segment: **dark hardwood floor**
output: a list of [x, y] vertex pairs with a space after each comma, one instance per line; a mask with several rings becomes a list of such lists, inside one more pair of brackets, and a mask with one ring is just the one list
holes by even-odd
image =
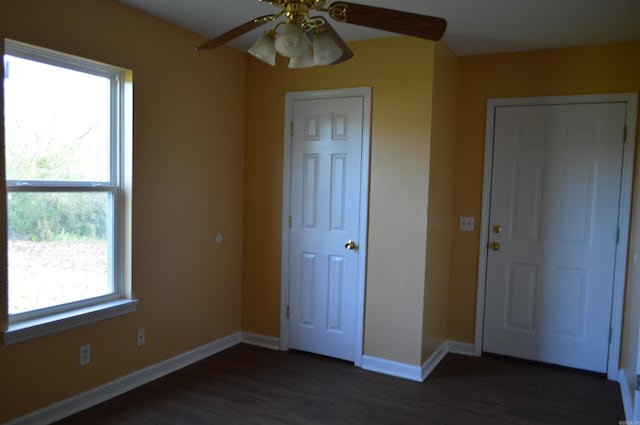
[[486, 425], [495, 424], [531, 425], [576, 424], [617, 425], [624, 417], [618, 384], [599, 376], [511, 359], [488, 357], [478, 358], [449, 354], [423, 384], [365, 371], [345, 362], [300, 352], [278, 352], [246, 345], [239, 345], [221, 353], [97, 406], [58, 422], [58, 425], [77, 425], [251, 424], [361, 424], [365, 425], [388, 424]]

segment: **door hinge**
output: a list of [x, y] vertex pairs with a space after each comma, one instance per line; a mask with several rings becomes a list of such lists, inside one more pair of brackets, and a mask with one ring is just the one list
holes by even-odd
[[618, 226], [616, 234], [616, 244], [619, 243], [620, 237], [620, 229]]
[[294, 134], [294, 124], [292, 121], [290, 124], [290, 136], [293, 136]]
[[609, 332], [609, 344], [611, 344], [612, 336], [612, 327], [610, 327]]
[[292, 227], [292, 217], [290, 214], [288, 217], [288, 228], [291, 229]]
[[290, 317], [290, 307], [288, 304], [286, 307], [286, 318], [289, 319]]

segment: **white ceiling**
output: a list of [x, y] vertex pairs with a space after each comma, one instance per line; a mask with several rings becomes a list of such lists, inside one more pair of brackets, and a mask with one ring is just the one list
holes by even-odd
[[[459, 56], [610, 43], [629, 41], [640, 41], [640, 0], [357, 0], [353, 2], [446, 18], [448, 25], [444, 40]], [[207, 37], [212, 38], [256, 17], [273, 13], [279, 10], [267, 3], [260, 3], [255, 0], [119, 0], [124, 3]], [[352, 25], [335, 23], [334, 27], [347, 42], [375, 38], [387, 37], [393, 34]], [[228, 43], [231, 47], [245, 51], [267, 26]]]

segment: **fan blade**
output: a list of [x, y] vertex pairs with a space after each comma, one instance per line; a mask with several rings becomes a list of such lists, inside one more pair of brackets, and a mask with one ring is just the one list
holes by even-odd
[[331, 17], [336, 21], [359, 25], [393, 32], [427, 39], [435, 41], [441, 39], [445, 32], [447, 23], [445, 19], [395, 10], [340, 1], [332, 3], [329, 7], [328, 12]]
[[197, 51], [210, 49], [214, 49], [246, 33], [276, 19], [278, 15], [267, 15], [255, 19], [237, 27], [217, 37], [210, 40], [196, 48]]
[[323, 24], [318, 27], [319, 30], [328, 32], [332, 37], [338, 46], [342, 49], [343, 53], [340, 58], [339, 58], [330, 65], [336, 65], [351, 59], [354, 55], [352, 51], [329, 23], [326, 20]]

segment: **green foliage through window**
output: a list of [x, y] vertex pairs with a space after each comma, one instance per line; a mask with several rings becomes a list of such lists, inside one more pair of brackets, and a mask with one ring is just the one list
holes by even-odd
[[109, 193], [27, 193], [13, 192], [8, 195], [8, 232], [9, 240], [50, 241], [88, 241], [105, 240], [107, 236], [107, 204]]

